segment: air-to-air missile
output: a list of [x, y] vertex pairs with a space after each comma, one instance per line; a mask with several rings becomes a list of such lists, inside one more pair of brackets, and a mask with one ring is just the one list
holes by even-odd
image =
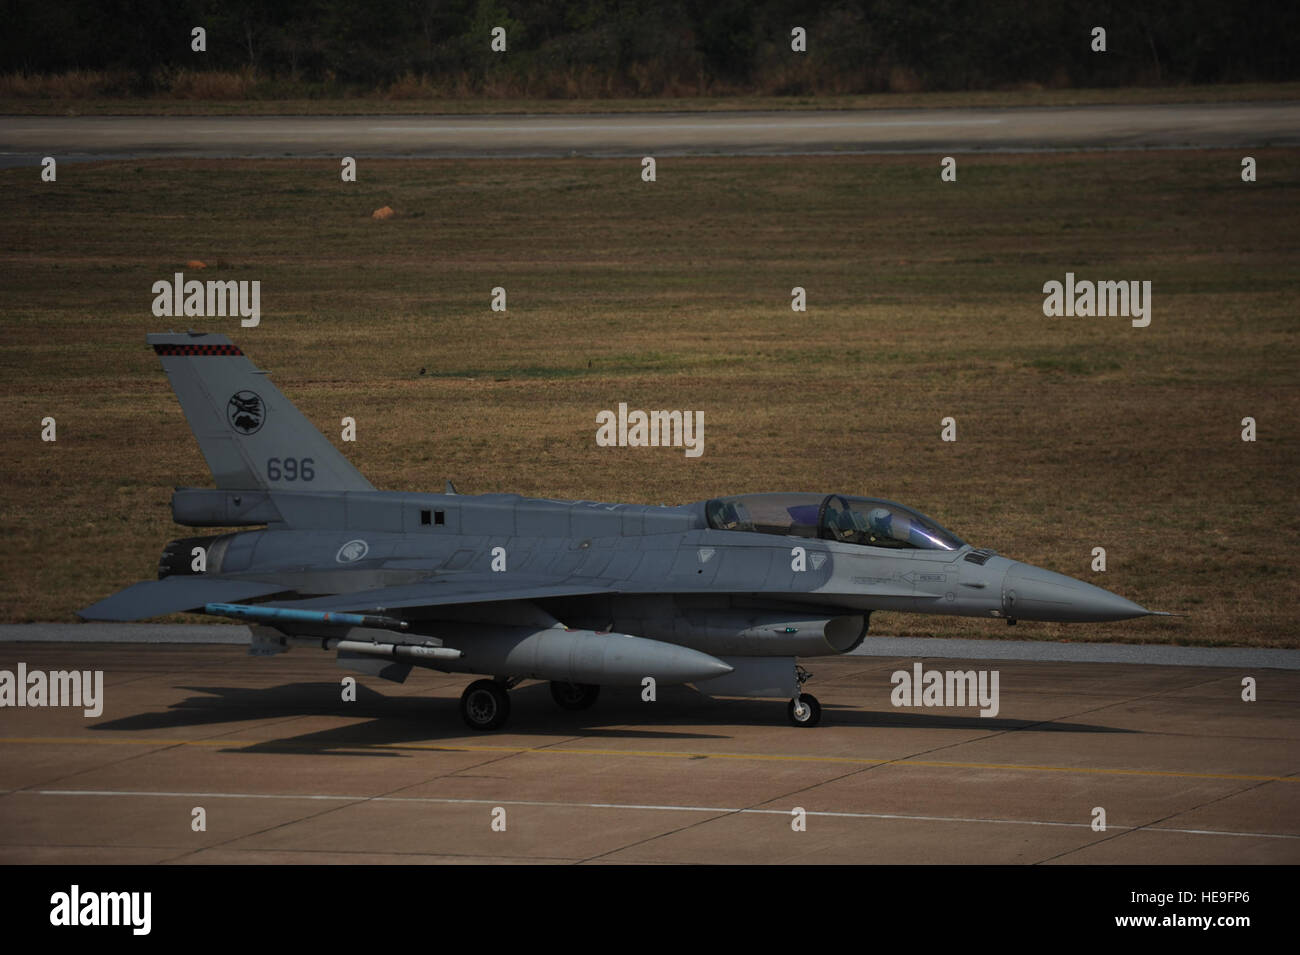
[[874, 611], [1071, 622], [1114, 621], [1156, 613], [1100, 587], [973, 547], [919, 511], [882, 499], [833, 494], [784, 493], [725, 496], [675, 507], [522, 498], [516, 495], [413, 494], [377, 491], [224, 335], [150, 334], [215, 479], [216, 489], [176, 488], [172, 518], [184, 526], [251, 529], [172, 541], [161, 555], [158, 580], [137, 584], [80, 612], [87, 619], [129, 620], [191, 610], [247, 621], [253, 632], [251, 651], [262, 655], [308, 644], [337, 652], [340, 665], [392, 679], [403, 680], [412, 666], [491, 676], [470, 685], [460, 699], [462, 716], [476, 730], [500, 727], [509, 711], [508, 690], [524, 679], [548, 680], [556, 703], [571, 710], [591, 706], [601, 685], [691, 684], [711, 695], [788, 698], [787, 716], [797, 727], [817, 724], [821, 706], [801, 689], [808, 676], [797, 659], [850, 652], [863, 642]]
[[409, 630], [408, 621], [380, 615], [301, 610], [297, 609], [218, 603], [209, 603], [204, 606], [203, 613], [211, 615], [224, 616], [272, 626], [279, 624], [313, 625], [335, 627], [361, 627], [399, 631]]

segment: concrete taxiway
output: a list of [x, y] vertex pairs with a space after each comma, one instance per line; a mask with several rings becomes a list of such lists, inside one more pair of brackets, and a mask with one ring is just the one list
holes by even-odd
[[61, 159], [358, 157], [444, 158], [449, 157], [565, 156], [788, 155], [836, 153], [949, 152], [1162, 148], [1211, 148], [1300, 144], [1300, 102], [904, 110], [785, 111], [503, 116], [164, 116], [10, 116], [0, 126], [0, 165], [36, 164], [47, 154]]
[[[342, 702], [340, 671], [327, 655], [303, 650], [270, 659], [250, 659], [238, 645], [15, 643], [0, 643], [0, 670], [103, 670], [105, 709], [95, 720], [72, 708], [0, 708], [0, 863], [476, 862], [627, 863], [1297, 863], [1300, 855], [1300, 673], [1283, 669], [1033, 661], [924, 661], [926, 669], [997, 669], [1000, 694], [998, 715], [981, 718], [976, 708], [895, 708], [890, 701], [892, 672], [911, 668], [918, 656], [854, 656], [811, 661], [825, 722], [815, 730], [790, 727], [779, 701], [712, 701], [686, 689], [666, 689], [650, 704], [633, 691], [610, 691], [584, 714], [557, 711], [542, 683], [514, 690], [512, 723], [500, 734], [472, 734], [460, 721], [456, 703], [466, 678], [417, 670], [403, 686], [360, 676], [356, 702]], [[1255, 678], [1257, 702], [1242, 701], [1242, 678]], [[806, 812], [806, 830], [791, 827], [796, 806]], [[206, 829], [193, 829], [194, 809], [204, 809]]]

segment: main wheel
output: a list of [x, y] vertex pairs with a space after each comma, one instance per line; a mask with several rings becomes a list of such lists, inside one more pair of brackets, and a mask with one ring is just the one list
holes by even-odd
[[800, 727], [811, 727], [819, 724], [821, 716], [821, 708], [818, 700], [810, 694], [800, 694], [798, 699], [800, 707], [796, 710], [795, 700], [791, 700], [788, 704], [788, 716], [792, 725]]
[[470, 728], [481, 731], [495, 730], [505, 724], [510, 714], [510, 701], [508, 693], [503, 685], [497, 681], [485, 679], [474, 682], [467, 687], [461, 697], [460, 708], [463, 719]]
[[599, 696], [600, 686], [592, 684], [581, 684], [556, 681], [551, 681], [550, 686], [550, 692], [556, 704], [565, 710], [585, 710], [594, 704]]

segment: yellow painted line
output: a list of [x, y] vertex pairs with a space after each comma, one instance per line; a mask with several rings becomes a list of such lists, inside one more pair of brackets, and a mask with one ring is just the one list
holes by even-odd
[[1124, 775], [1236, 780], [1251, 781], [1300, 782], [1300, 778], [1289, 776], [1277, 776], [1219, 773], [1196, 773], [1177, 771], [1141, 770], [1059, 766], [1046, 766], [925, 761], [914, 761], [905, 759], [893, 763], [900, 766], [916, 765], [936, 767], [994, 769], [1039, 772], [1053, 772]]
[[115, 745], [134, 745], [157, 746], [188, 745], [202, 746], [209, 745], [253, 745], [261, 741], [249, 740], [178, 740], [162, 738], [140, 739], [96, 738], [16, 738], [0, 738], [0, 744], [12, 743], [21, 744]]
[[[415, 743], [380, 743], [361, 748], [446, 752], [610, 756], [619, 757], [697, 759], [702, 758], [768, 762], [827, 763], [870, 766], [889, 764], [898, 767], [913, 767], [999, 770], [1019, 772], [1043, 772], [1161, 777], [1298, 783], [1300, 776], [1283, 776], [1105, 768], [916, 760], [905, 757], [891, 759], [856, 757], [677, 751], [659, 751], [604, 749], [425, 744]], [[168, 746], [254, 746], [275, 742], [268, 740], [192, 740], [158, 739], [56, 738], [0, 738], [0, 744], [136, 745]], [[314, 748], [328, 754], [329, 747], [300, 747]], [[288, 744], [281, 744], [287, 749], [295, 748]], [[345, 743], [337, 748], [347, 748]]]

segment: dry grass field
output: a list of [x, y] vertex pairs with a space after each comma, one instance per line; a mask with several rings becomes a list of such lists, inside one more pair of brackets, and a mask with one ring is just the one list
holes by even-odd
[[1031, 84], [1015, 89], [979, 91], [900, 91], [864, 94], [771, 95], [725, 94], [694, 90], [675, 96], [592, 96], [578, 87], [549, 98], [523, 98], [513, 91], [434, 86], [427, 77], [404, 77], [384, 89], [362, 94], [321, 93], [310, 96], [293, 84], [278, 83], [251, 72], [214, 72], [176, 71], [168, 87], [150, 96], [127, 94], [131, 75], [81, 70], [52, 75], [0, 73], [0, 114], [43, 115], [314, 115], [561, 113], [660, 112], [809, 109], [874, 109], [1056, 107], [1087, 105], [1128, 105], [1158, 103], [1213, 103], [1300, 99], [1300, 82], [1099, 88], [1045, 88]]
[[[61, 165], [54, 185], [29, 168], [0, 170], [0, 355], [6, 412], [0, 422], [1, 620], [73, 620], [72, 611], [152, 573], [164, 542], [191, 532], [171, 524], [167, 503], [172, 485], [209, 486], [210, 478], [156, 358], [143, 342], [147, 331], [193, 326], [228, 333], [336, 441], [341, 416], [357, 418], [358, 440], [346, 453], [380, 488], [435, 491], [451, 476], [461, 490], [668, 504], [757, 490], [836, 490], [909, 502], [976, 544], [1097, 583], [1149, 606], [1190, 616], [1075, 627], [878, 614], [872, 628], [887, 633], [1297, 647], [1298, 296], [1300, 276], [1300, 177], [1294, 152], [1258, 149], [1259, 182], [1240, 181], [1240, 153], [1195, 151], [960, 157], [958, 183], [940, 183], [939, 156], [661, 160], [656, 183], [642, 182], [637, 160], [361, 161], [358, 182], [343, 184], [332, 161], [173, 161]], [[262, 325], [242, 330], [237, 319], [155, 319], [150, 286], [179, 270], [191, 277], [262, 281]], [[623, 400], [632, 408], [704, 410], [705, 453], [596, 447], [595, 414]], [[1152, 281], [1152, 323], [1135, 329], [1126, 318], [1045, 318], [1042, 285], [1072, 270], [1079, 278]], [[808, 313], [790, 311], [791, 287], [807, 288]], [[493, 286], [507, 288], [508, 312], [488, 309]], [[57, 418], [58, 442], [40, 441], [40, 420]], [[942, 417], [957, 419], [958, 441], [940, 441]], [[1107, 573], [1088, 569], [1096, 546], [1108, 551]], [[1241, 441], [1243, 417], [1258, 421], [1258, 441]], [[369, 213], [387, 204], [397, 215], [378, 222]]]

